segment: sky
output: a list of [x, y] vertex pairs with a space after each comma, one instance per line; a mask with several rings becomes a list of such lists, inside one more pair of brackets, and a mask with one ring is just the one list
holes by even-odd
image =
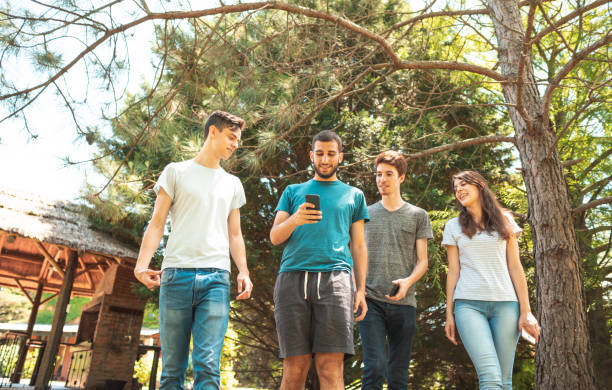
[[[28, 117], [30, 129], [38, 136], [34, 138], [26, 131], [22, 120], [10, 120], [0, 123], [0, 188], [30, 192], [54, 199], [76, 200], [87, 181], [95, 185], [102, 186], [104, 182], [103, 178], [95, 173], [90, 162], [67, 166], [64, 160], [67, 156], [72, 161], [82, 161], [92, 159], [96, 149], [77, 137], [74, 123], [70, 114], [62, 104], [62, 99], [51, 90], [47, 90], [32, 104]], [[133, 29], [134, 35], [127, 40], [128, 49], [131, 60], [129, 73], [122, 76], [129, 92], [136, 92], [144, 80], [152, 80], [154, 73], [150, 49], [153, 33], [151, 23]], [[93, 88], [90, 83], [87, 104], [87, 109], [80, 119], [82, 125], [109, 127], [100, 118], [100, 110], [104, 97], [108, 97], [109, 93]], [[36, 83], [35, 72], [27, 58], [20, 58], [15, 62], [3, 65], [2, 71], [8, 76], [22, 80], [23, 85], [30, 85]], [[82, 67], [77, 67], [69, 73], [64, 81], [73, 96], [84, 97], [88, 80]], [[5, 107], [0, 107], [0, 116], [4, 117], [8, 112]], [[96, 54], [104, 56], [104, 50], [98, 50]], [[65, 58], [69, 58], [70, 51], [66, 50]], [[75, 45], [74, 52], [79, 46]]]
[[[22, 120], [10, 120], [0, 123], [0, 189], [9, 189], [29, 192], [55, 199], [77, 200], [86, 181], [100, 188], [107, 182], [101, 176], [96, 174], [90, 163], [85, 163], [67, 166], [63, 160], [67, 157], [72, 161], [82, 161], [92, 159], [96, 149], [77, 137], [71, 115], [62, 104], [62, 98], [48, 89], [31, 106], [28, 117], [30, 128], [39, 136], [35, 139], [25, 130]], [[132, 34], [127, 40], [127, 48], [130, 59], [130, 72], [122, 75], [119, 84], [127, 85], [127, 92], [136, 93], [144, 82], [152, 82], [154, 78], [153, 57], [151, 53], [153, 25], [149, 22], [128, 30]], [[101, 107], [108, 93], [93, 88], [82, 65], [77, 65], [63, 78], [72, 96], [87, 96], [87, 111], [79, 119], [81, 126], [98, 126], [109, 131], [108, 123], [101, 120]], [[11, 63], [5, 60], [0, 71], [9, 79], [18, 81], [23, 86], [30, 86], [41, 80], [27, 58], [21, 58]], [[167, 10], [204, 9], [219, 6], [219, 0], [194, 0], [191, 7], [188, 0], [148, 1], [152, 13]], [[125, 2], [113, 8], [114, 19], [134, 20], [129, 14], [138, 2]], [[83, 47], [77, 39], [67, 43], [63, 40], [61, 49], [66, 59], [79, 52]], [[111, 52], [98, 47], [96, 55], [103, 57]], [[37, 4], [31, 1], [23, 4], [29, 9], [36, 11]], [[0, 119], [9, 113], [0, 103]], [[238, 1], [228, 0], [224, 4], [231, 4]]]

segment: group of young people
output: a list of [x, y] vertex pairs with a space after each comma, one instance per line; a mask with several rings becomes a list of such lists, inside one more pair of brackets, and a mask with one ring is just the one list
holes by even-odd
[[[386, 151], [376, 157], [376, 183], [382, 199], [368, 207], [363, 191], [337, 180], [337, 170], [343, 158], [342, 140], [333, 131], [322, 131], [313, 138], [310, 156], [315, 174], [312, 180], [287, 186], [279, 200], [269, 238], [274, 245], [285, 245], [274, 289], [274, 313], [283, 368], [281, 389], [303, 389], [313, 359], [321, 389], [344, 389], [343, 372], [344, 357], [354, 354], [353, 327], [357, 321], [363, 349], [362, 389], [381, 389], [386, 378], [388, 389], [406, 389], [416, 321], [415, 285], [428, 268], [427, 241], [434, 238], [427, 212], [403, 200], [400, 189], [408, 165], [400, 152]], [[191, 338], [193, 342], [192, 360], [195, 390], [220, 388], [220, 353], [228, 324], [230, 296], [230, 254], [238, 270], [236, 299], [248, 299], [252, 291], [240, 223], [240, 208], [247, 201], [240, 180], [222, 169], [219, 161], [229, 158], [238, 147], [245, 124], [241, 117], [215, 110], [204, 124], [204, 145], [194, 159], [168, 164], [154, 186], [157, 196], [152, 217], [144, 235], [134, 274], [149, 289], [160, 285], [159, 314], [163, 368], [160, 389], [183, 389]], [[481, 389], [511, 389], [514, 354], [521, 329], [537, 341], [540, 329], [530, 309], [526, 281], [519, 257], [517, 238], [521, 231], [509, 213], [502, 209], [480, 174], [466, 170], [451, 178], [460, 214], [446, 223], [442, 243], [447, 249], [448, 257], [446, 337], [457, 345], [456, 329], [476, 369]], [[161, 271], [149, 269], [150, 260], [160, 243], [168, 214], [172, 221]]]

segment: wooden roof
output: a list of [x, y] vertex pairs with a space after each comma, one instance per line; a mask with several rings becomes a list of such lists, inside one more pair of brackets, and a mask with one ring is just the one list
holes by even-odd
[[68, 248], [77, 251], [79, 255], [79, 266], [73, 288], [73, 294], [87, 296], [92, 296], [105, 270], [115, 262], [123, 266], [133, 267], [137, 254], [137, 250], [118, 241], [106, 233], [93, 229], [85, 216], [81, 214], [79, 206], [67, 201], [50, 199], [37, 195], [0, 189], [0, 286], [17, 287], [23, 290], [35, 290], [40, 279], [44, 280], [45, 291], [57, 292], [62, 284], [63, 271]]

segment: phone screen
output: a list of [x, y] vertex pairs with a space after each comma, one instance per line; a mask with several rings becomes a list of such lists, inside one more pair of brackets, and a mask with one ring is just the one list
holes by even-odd
[[313, 194], [308, 194], [306, 195], [305, 196], [305, 201], [314, 205], [314, 210], [320, 210], [320, 199], [319, 195]]
[[399, 292], [399, 288], [400, 288], [399, 284], [394, 284], [394, 285], [389, 295], [390, 296], [394, 296]]

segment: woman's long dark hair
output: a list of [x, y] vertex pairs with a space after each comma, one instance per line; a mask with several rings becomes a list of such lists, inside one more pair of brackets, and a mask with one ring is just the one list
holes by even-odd
[[510, 238], [512, 234], [509, 222], [504, 214], [504, 210], [498, 202], [494, 193], [490, 190], [486, 181], [480, 174], [474, 171], [462, 171], [452, 176], [453, 193], [455, 188], [454, 184], [456, 180], [460, 180], [466, 183], [474, 185], [478, 188], [482, 211], [482, 217], [481, 226], [478, 226], [466, 208], [456, 198], [458, 207], [460, 211], [459, 222], [463, 233], [470, 238], [479, 231], [487, 231], [488, 233], [497, 232], [499, 236], [506, 240]]

